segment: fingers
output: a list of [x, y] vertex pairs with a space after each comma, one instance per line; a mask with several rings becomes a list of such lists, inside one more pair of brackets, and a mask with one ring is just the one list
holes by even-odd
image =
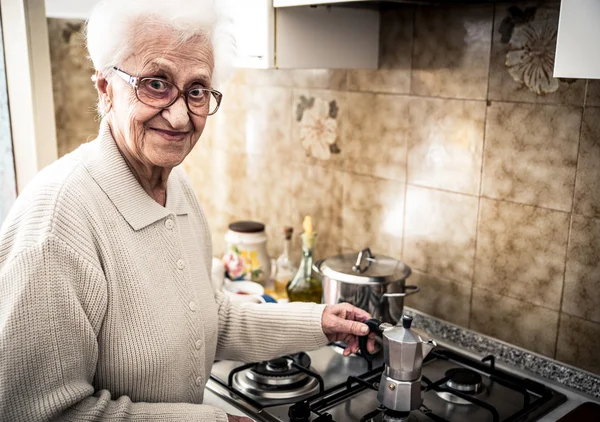
[[332, 307], [335, 314], [343, 318], [348, 319], [355, 320], [363, 322], [371, 318], [371, 315], [367, 312], [363, 310], [348, 303], [343, 303], [332, 306]]

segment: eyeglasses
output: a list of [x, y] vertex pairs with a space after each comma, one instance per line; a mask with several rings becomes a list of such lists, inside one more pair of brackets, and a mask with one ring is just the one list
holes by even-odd
[[215, 114], [219, 107], [223, 96], [222, 92], [209, 88], [205, 88], [198, 85], [193, 85], [185, 91], [180, 90], [176, 85], [164, 79], [149, 77], [142, 78], [133, 76], [115, 67], [112, 67], [116, 74], [133, 87], [135, 93], [138, 100], [144, 104], [157, 108], [164, 109], [169, 107], [176, 102], [179, 97], [184, 97], [188, 110], [193, 114], [199, 116], [207, 116]]

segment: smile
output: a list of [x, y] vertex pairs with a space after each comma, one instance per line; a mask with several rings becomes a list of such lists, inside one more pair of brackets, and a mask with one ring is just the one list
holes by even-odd
[[153, 128], [149, 128], [153, 131], [157, 133], [165, 139], [169, 141], [180, 141], [184, 139], [190, 133], [186, 131], [173, 131], [161, 129]]

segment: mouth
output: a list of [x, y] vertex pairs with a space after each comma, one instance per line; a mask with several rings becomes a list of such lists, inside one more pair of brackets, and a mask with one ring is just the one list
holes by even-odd
[[181, 141], [185, 139], [190, 132], [186, 131], [172, 131], [163, 129], [151, 128], [150, 129], [161, 136], [165, 139], [169, 141]]

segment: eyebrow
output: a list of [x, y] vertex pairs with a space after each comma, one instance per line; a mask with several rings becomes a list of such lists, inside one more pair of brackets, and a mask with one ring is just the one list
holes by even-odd
[[[156, 75], [162, 73], [173, 75], [173, 68], [167, 64], [163, 63], [159, 64], [155, 62], [151, 62], [147, 64], [147, 69], [142, 73], [146, 73], [148, 75]], [[186, 83], [187, 86], [198, 82], [205, 86], [210, 86], [210, 79], [208, 75], [204, 74], [199, 74], [190, 79], [190, 82]], [[144, 77], [152, 77], [150, 76], [141, 76]]]

